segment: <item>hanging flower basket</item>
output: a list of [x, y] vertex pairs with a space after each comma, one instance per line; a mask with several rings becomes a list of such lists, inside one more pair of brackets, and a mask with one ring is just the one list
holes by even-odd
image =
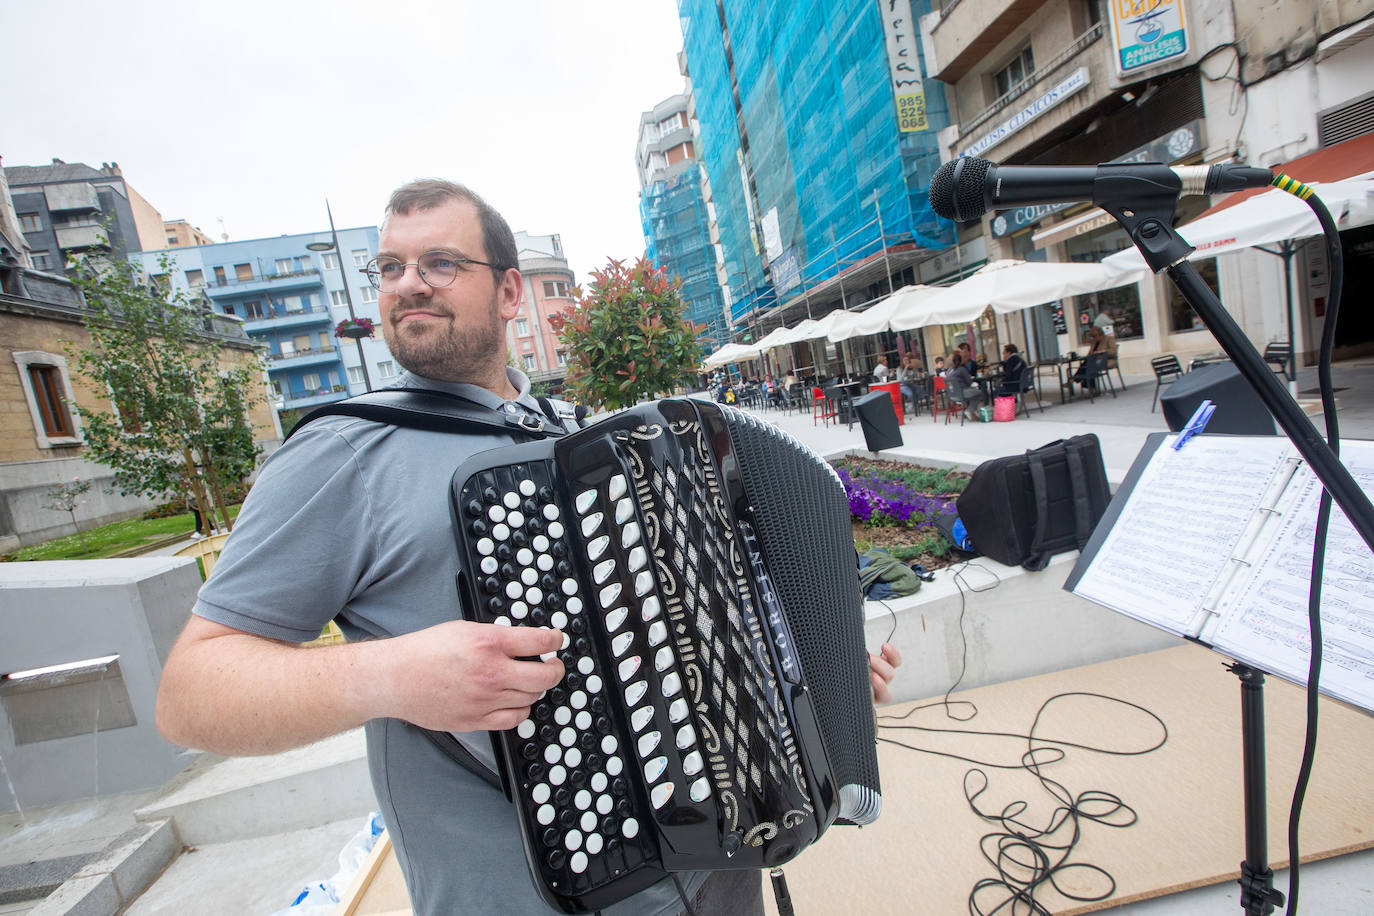
[[369, 318], [363, 318], [345, 319], [338, 324], [334, 331], [334, 336], [340, 338], [349, 338], [353, 339], [370, 338], [374, 336], [375, 325]]

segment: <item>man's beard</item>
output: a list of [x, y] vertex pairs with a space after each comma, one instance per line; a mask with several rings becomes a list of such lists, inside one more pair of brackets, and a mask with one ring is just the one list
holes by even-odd
[[[441, 330], [429, 326], [421, 333], [412, 333], [395, 322], [411, 309], [399, 302], [392, 311], [390, 324], [384, 328], [384, 336], [393, 356], [402, 367], [417, 375], [442, 381], [479, 383], [490, 362], [500, 354], [502, 337], [497, 299], [493, 294], [485, 322], [475, 321], [461, 327], [451, 309], [443, 307], [447, 327]], [[427, 311], [437, 311], [438, 307], [432, 303], [419, 306]], [[426, 325], [439, 323], [431, 320]]]

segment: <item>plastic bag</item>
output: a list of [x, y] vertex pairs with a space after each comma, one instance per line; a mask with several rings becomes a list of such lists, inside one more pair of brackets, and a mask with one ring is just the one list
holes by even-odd
[[364, 827], [346, 842], [339, 855], [339, 870], [327, 880], [315, 881], [304, 887], [289, 906], [275, 912], [270, 916], [306, 916], [310, 914], [332, 914], [337, 910], [341, 895], [346, 892], [353, 878], [367, 858], [385, 828], [379, 812], [373, 812]]
[[999, 422], [1009, 422], [1014, 420], [1016, 415], [1016, 401], [1014, 397], [1008, 396], [999, 396], [994, 399], [993, 416], [993, 420]]

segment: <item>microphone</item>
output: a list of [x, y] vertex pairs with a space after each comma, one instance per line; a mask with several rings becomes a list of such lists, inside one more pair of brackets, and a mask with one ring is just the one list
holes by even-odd
[[1093, 166], [1030, 166], [998, 165], [980, 158], [964, 157], [943, 164], [932, 178], [928, 198], [937, 215], [960, 222], [974, 220], [989, 210], [1023, 205], [1089, 200], [1100, 205], [1106, 203], [1127, 204], [1163, 195], [1228, 193], [1234, 191], [1271, 185], [1276, 179], [1271, 170], [1229, 163], [1200, 166], [1169, 167], [1161, 163], [1110, 163]]

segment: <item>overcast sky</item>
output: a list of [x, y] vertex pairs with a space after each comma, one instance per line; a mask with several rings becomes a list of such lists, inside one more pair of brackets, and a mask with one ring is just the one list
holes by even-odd
[[319, 2], [247, 0], [214, 3], [155, 0], [0, 2], [0, 153], [6, 166], [48, 164], [53, 157], [94, 166], [117, 160], [127, 181], [168, 219], [184, 218], [211, 235], [239, 240], [327, 228], [326, 197], [339, 227], [376, 225], [389, 190], [414, 177], [443, 176], [468, 184], [505, 215], [514, 230], [561, 234], [566, 254], [579, 280], [609, 257], [632, 258], [643, 252], [634, 153], [639, 115], [684, 86], [676, 61], [682, 42], [675, 0], [604, 0]]

